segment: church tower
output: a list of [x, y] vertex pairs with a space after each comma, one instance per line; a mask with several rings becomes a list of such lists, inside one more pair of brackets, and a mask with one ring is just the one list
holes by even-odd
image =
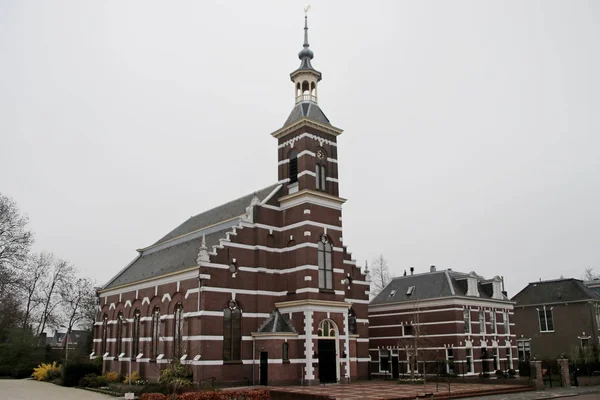
[[300, 60], [300, 66], [289, 75], [294, 85], [294, 97], [295, 105], [283, 126], [272, 134], [279, 142], [279, 167], [278, 180], [285, 186], [283, 194], [292, 195], [298, 193], [339, 202], [339, 197], [336, 138], [342, 133], [341, 129], [334, 127], [318, 105], [318, 87], [323, 75], [312, 66], [313, 53], [308, 42], [308, 29], [307, 16], [305, 16], [304, 39], [303, 49], [297, 54]]

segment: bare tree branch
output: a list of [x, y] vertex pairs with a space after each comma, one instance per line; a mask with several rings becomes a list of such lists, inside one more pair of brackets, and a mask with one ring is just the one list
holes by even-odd
[[389, 270], [387, 261], [382, 254], [379, 257], [372, 261], [372, 266], [370, 274], [371, 278], [371, 283], [370, 290], [372, 296], [376, 296], [382, 290], [387, 286], [393, 277]]

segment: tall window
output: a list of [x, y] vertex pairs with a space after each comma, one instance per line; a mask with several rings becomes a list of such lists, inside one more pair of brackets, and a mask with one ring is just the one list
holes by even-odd
[[517, 341], [518, 353], [518, 357], [519, 361], [528, 361], [530, 360], [531, 352], [531, 340], [529, 339], [518, 339]]
[[473, 353], [472, 348], [467, 348], [466, 351], [466, 359], [467, 369], [467, 373], [472, 373], [473, 371]]
[[509, 312], [505, 310], [504, 312], [503, 310], [503, 317], [504, 329], [504, 333], [505, 335], [509, 335], [510, 333], [509, 316]]
[[288, 362], [289, 360], [289, 346], [288, 342], [284, 342], [282, 345], [282, 358], [283, 362]]
[[492, 334], [496, 334], [497, 333], [496, 318], [496, 310], [492, 309], [490, 312], [490, 318], [491, 332]]
[[319, 288], [324, 289], [333, 289], [333, 279], [332, 256], [332, 246], [327, 236], [322, 234], [321, 240], [318, 244], [318, 256], [319, 278]]
[[389, 371], [389, 350], [385, 350], [381, 349], [380, 352], [379, 356], [380, 364], [380, 372]]
[[241, 329], [241, 311], [238, 306], [238, 305], [234, 300], [230, 300], [227, 308], [224, 309], [223, 326], [224, 335], [223, 352], [223, 361], [237, 361], [241, 360], [241, 344], [242, 340]]
[[316, 186], [317, 190], [320, 190], [325, 191], [326, 189], [326, 169], [324, 165], [318, 164], [316, 166]]
[[493, 353], [493, 358], [494, 370], [499, 370], [500, 368], [499, 355], [499, 351], [497, 347], [494, 347], [493, 350], [492, 355]]
[[294, 183], [298, 181], [298, 154], [296, 150], [292, 149], [289, 154], [289, 183]]
[[455, 373], [454, 364], [454, 357], [453, 348], [448, 348], [446, 349], [447, 367], [447, 371], [445, 371], [449, 374], [453, 374]]
[[348, 315], [349, 333], [352, 334], [357, 334], [357, 325], [356, 316], [353, 310], [351, 309], [350, 308]]
[[465, 334], [466, 333], [471, 333], [471, 325], [470, 310], [469, 308], [465, 308], [463, 311], [464, 327]]
[[108, 318], [107, 314], [104, 314], [103, 318], [102, 329], [102, 338], [101, 349], [102, 357], [107, 351], [107, 345], [108, 325]]
[[173, 351], [174, 357], [179, 358], [183, 355], [182, 343], [183, 331], [183, 306], [181, 302], [175, 306], [174, 315], [174, 339], [173, 337], [174, 344]]
[[123, 323], [124, 325], [123, 315], [120, 311], [117, 317], [117, 324], [116, 328], [117, 332], [116, 339], [116, 357], [120, 356], [122, 350], [123, 332]]
[[159, 354], [159, 346], [160, 324], [160, 310], [158, 306], [153, 309], [152, 315], [152, 321], [151, 356], [152, 358], [156, 358]]
[[139, 353], [140, 326], [140, 311], [141, 310], [137, 309], [134, 311], [134, 315], [132, 329], [132, 349], [131, 356], [132, 358], [136, 357]]
[[485, 334], [485, 316], [484, 311], [485, 310], [481, 309], [479, 311], [479, 324], [480, 332], [481, 334]]
[[542, 309], [537, 309], [538, 313], [540, 329], [541, 332], [549, 332], [554, 331], [553, 321], [553, 317], [552, 312], [553, 308], [544, 306]]

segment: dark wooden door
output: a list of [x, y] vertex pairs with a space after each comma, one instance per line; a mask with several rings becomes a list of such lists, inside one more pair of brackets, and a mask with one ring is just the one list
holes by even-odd
[[394, 379], [398, 379], [399, 377], [399, 364], [398, 357], [396, 356], [392, 356], [392, 376]]
[[321, 383], [337, 383], [336, 358], [336, 351], [335, 340], [318, 340], [319, 379]]
[[260, 353], [260, 385], [266, 386], [268, 383], [268, 352], [262, 351]]

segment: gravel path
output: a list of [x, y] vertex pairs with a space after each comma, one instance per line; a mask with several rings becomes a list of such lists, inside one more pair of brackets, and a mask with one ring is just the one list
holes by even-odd
[[114, 399], [114, 397], [75, 388], [68, 388], [49, 383], [26, 379], [21, 380], [5, 379], [0, 379], [0, 399], [5, 400], [35, 400], [39, 399], [48, 400], [101, 400]]

